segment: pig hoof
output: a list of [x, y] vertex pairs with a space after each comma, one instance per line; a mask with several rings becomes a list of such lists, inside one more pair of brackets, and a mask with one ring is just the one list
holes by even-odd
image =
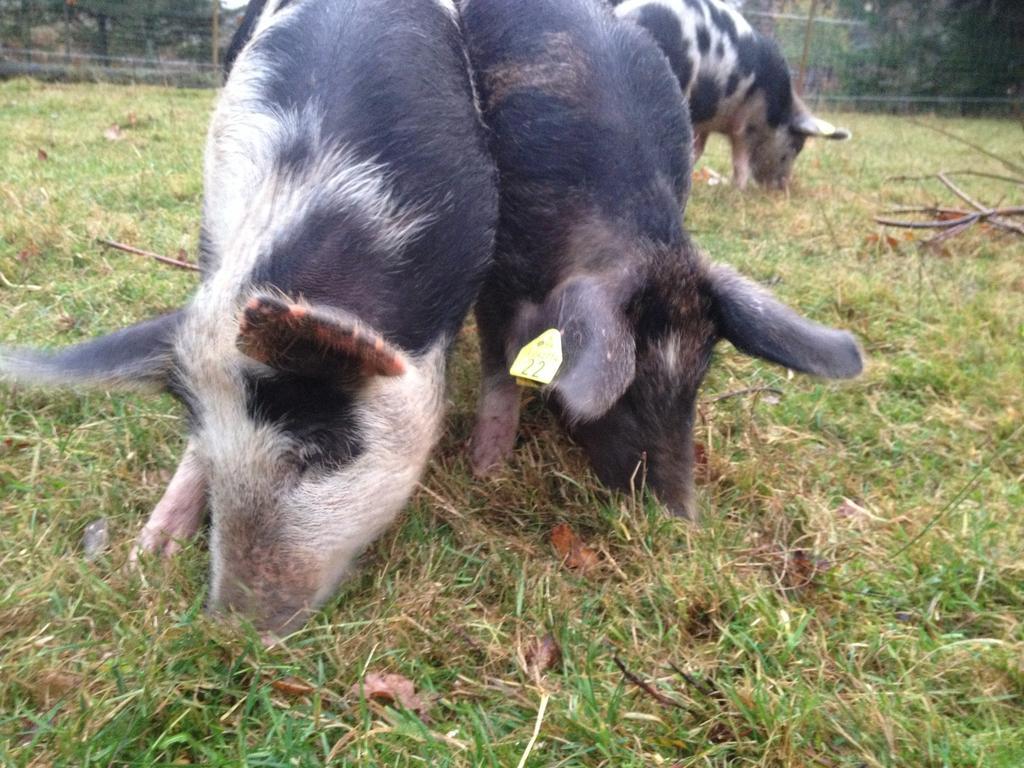
[[181, 540], [175, 532], [161, 529], [144, 527], [131, 550], [129, 556], [129, 563], [134, 567], [138, 565], [140, 559], [143, 555], [156, 556], [166, 560], [172, 557], [181, 549]]
[[471, 444], [470, 460], [473, 475], [477, 478], [481, 479], [493, 476], [500, 471], [505, 464], [511, 451], [504, 446], [499, 444], [495, 441], [482, 440], [478, 441], [474, 439]]
[[268, 632], [260, 633], [260, 640], [265, 650], [272, 650], [278, 647], [283, 647], [284, 643], [283, 639], [273, 632]]

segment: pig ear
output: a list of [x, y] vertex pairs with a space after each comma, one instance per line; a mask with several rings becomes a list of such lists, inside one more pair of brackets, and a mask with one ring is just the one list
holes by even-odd
[[839, 140], [845, 140], [851, 138], [851, 132], [844, 128], [839, 128], [826, 121], [816, 117], [807, 112], [799, 112], [793, 119], [790, 125], [791, 130], [796, 133], [811, 137], [818, 137]]
[[328, 373], [354, 363], [362, 375], [399, 376], [405, 372], [407, 364], [405, 355], [376, 332], [349, 314], [332, 308], [311, 306], [275, 296], [261, 294], [250, 299], [242, 312], [236, 344], [246, 356], [274, 368], [307, 375]]
[[184, 315], [183, 309], [123, 329], [107, 335], [54, 352], [21, 348], [0, 348], [0, 376], [14, 381], [47, 386], [88, 387], [99, 389], [131, 389], [156, 392], [165, 388], [173, 363], [173, 345], [177, 330]]
[[563, 362], [549, 389], [556, 393], [570, 421], [589, 421], [598, 418], [608, 411], [629, 387], [635, 376], [635, 342], [618, 300], [616, 286], [595, 277], [571, 278], [554, 290], [541, 306], [531, 305], [521, 311], [519, 318], [518, 347], [509, 351], [512, 360], [522, 346], [549, 328], [560, 330]]
[[744, 353], [773, 362], [794, 370], [829, 378], [851, 378], [859, 374], [863, 367], [860, 349], [852, 334], [817, 324], [802, 317], [776, 299], [771, 293], [758, 287], [726, 267], [715, 265], [709, 269], [708, 290], [712, 300], [714, 317], [719, 334]]

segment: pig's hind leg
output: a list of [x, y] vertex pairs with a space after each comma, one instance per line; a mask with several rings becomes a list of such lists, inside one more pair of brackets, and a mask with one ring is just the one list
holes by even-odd
[[745, 189], [749, 182], [751, 172], [750, 163], [750, 148], [744, 135], [740, 131], [729, 135], [731, 145], [733, 164], [733, 185], [740, 190]]
[[519, 419], [520, 395], [518, 387], [507, 370], [504, 348], [506, 332], [509, 324], [507, 312], [495, 311], [493, 303], [489, 312], [483, 305], [489, 300], [482, 295], [476, 310], [481, 350], [481, 387], [476, 422], [470, 445], [470, 459], [474, 476], [484, 477], [500, 469], [508, 459], [514, 449]]
[[156, 554], [165, 557], [173, 556], [180, 548], [182, 542], [191, 538], [197, 533], [202, 522], [206, 493], [206, 483], [196, 458], [194, 448], [190, 442], [166, 490], [141, 531], [130, 554], [130, 562], [136, 563], [141, 553]]

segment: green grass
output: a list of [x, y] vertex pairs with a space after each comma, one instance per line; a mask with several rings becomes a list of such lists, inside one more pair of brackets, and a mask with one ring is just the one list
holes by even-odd
[[[734, 264], [819, 321], [848, 327], [859, 335], [871, 361], [863, 378], [839, 385], [798, 377], [723, 347], [704, 391], [698, 434], [708, 456], [700, 479], [701, 527], [666, 519], [653, 504], [607, 494], [535, 400], [528, 404], [515, 464], [493, 483], [473, 482], [464, 457], [477, 380], [474, 331], [463, 333], [453, 363], [448, 429], [420, 493], [335, 599], [283, 648], [265, 651], [254, 635], [220, 626], [203, 616], [207, 552], [201, 540], [170, 562], [125, 569], [128, 550], [183, 447], [182, 412], [169, 398], [0, 390], [0, 762], [11, 765], [238, 764], [392, 766], [516, 766], [548, 701], [528, 766], [1024, 766], [1024, 438], [1024, 241], [980, 227], [927, 252], [896, 231], [892, 246], [869, 216], [892, 205], [953, 201], [937, 182], [887, 182], [887, 176], [969, 168], [1004, 173], [998, 163], [905, 118], [829, 115], [855, 132], [851, 143], [813, 142], [798, 164], [798, 181], [789, 197], [697, 184], [688, 209], [690, 227], [711, 257]], [[99, 236], [170, 254], [195, 251], [201, 184], [201, 150], [213, 93], [155, 89], [48, 85], [17, 81], [0, 84], [0, 343], [66, 345], [182, 303], [195, 276], [96, 245]], [[427, 721], [347, 693], [367, 670], [402, 673], [433, 701]], [[1012, 122], [926, 119], [1021, 164], [1021, 126]], [[604, 567], [586, 576], [563, 568], [547, 539], [552, 526], [565, 521], [603, 556]], [[528, 644], [551, 632], [565, 653], [562, 665], [536, 680], [521, 665]], [[84, 527], [101, 516], [110, 523], [108, 555], [88, 563], [80, 547]], [[994, 180], [964, 179], [971, 192], [987, 202], [1021, 203], [1024, 191]], [[623, 679], [612, 655], [681, 706], [667, 706]], [[711, 403], [712, 396], [763, 384], [784, 389], [782, 398], [737, 396]], [[726, 172], [725, 142], [713, 141], [706, 162]], [[273, 684], [292, 676], [312, 686], [303, 696]], [[112, 122], [124, 127], [123, 141], [103, 138]]]

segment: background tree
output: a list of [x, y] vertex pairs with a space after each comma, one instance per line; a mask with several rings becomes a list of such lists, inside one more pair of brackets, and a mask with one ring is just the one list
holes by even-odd
[[871, 45], [848, 51], [842, 74], [844, 90], [853, 93], [891, 93], [920, 96], [995, 97], [1021, 94], [1024, 81], [1024, 4], [1017, 0], [940, 0], [924, 3], [913, 0], [837, 0], [840, 13], [867, 20], [871, 34]]

